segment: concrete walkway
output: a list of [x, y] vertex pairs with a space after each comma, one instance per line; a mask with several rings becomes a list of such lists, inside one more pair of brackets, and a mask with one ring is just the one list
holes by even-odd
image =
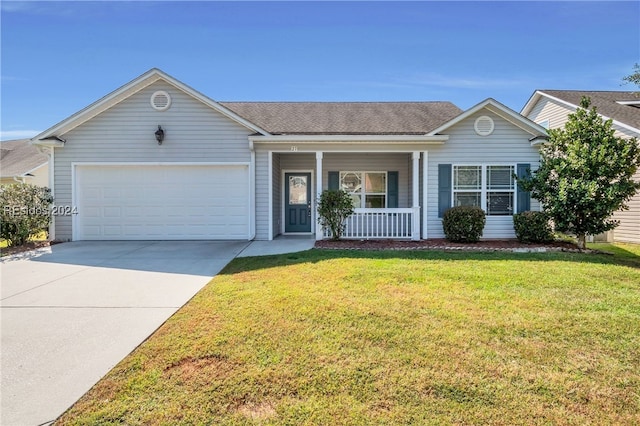
[[315, 238], [306, 235], [302, 236], [279, 236], [271, 241], [254, 241], [239, 254], [238, 257], [245, 257], [284, 254], [309, 250], [315, 246]]
[[40, 425], [49, 423], [57, 418], [112, 368], [150, 335], [168, 318], [194, 295], [231, 260], [248, 246], [249, 242], [193, 242], [78, 242], [59, 244], [51, 247], [4, 258], [0, 262], [2, 283], [0, 295], [1, 341], [1, 390], [0, 425]]

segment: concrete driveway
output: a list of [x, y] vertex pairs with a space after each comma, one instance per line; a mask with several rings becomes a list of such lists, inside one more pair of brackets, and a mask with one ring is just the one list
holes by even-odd
[[94, 385], [97, 381], [151, 334], [205, 285], [218, 272], [247, 246], [249, 242], [76, 242], [60, 244], [23, 255], [17, 255], [1, 261], [1, 408], [0, 425], [42, 425], [53, 421]]

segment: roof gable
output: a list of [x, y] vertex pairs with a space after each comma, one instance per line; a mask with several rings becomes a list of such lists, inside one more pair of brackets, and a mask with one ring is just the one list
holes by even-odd
[[44, 143], [48, 140], [56, 140], [60, 142], [65, 142], [59, 137], [77, 127], [143, 89], [156, 82], [162, 80], [189, 95], [222, 114], [228, 118], [257, 133], [268, 134], [265, 130], [248, 121], [211, 99], [158, 69], [154, 68], [145, 73], [71, 116], [36, 136], [32, 140], [36, 143]]
[[424, 135], [462, 112], [458, 107], [449, 102], [219, 102], [224, 106], [273, 134], [284, 135]]
[[0, 177], [6, 178], [7, 177], [22, 176], [42, 166], [48, 162], [48, 156], [40, 152], [37, 147], [31, 144], [28, 139], [5, 141], [0, 143]]
[[546, 129], [530, 120], [524, 116], [514, 111], [502, 104], [492, 98], [488, 98], [437, 128], [428, 134], [433, 135], [439, 134], [444, 132], [449, 128], [482, 110], [487, 110], [499, 116], [532, 135], [534, 137], [542, 137], [547, 135]]
[[565, 105], [573, 110], [577, 109], [583, 96], [590, 97], [592, 106], [596, 108], [597, 112], [606, 119], [611, 119], [617, 124], [640, 134], [640, 109], [636, 103], [640, 102], [640, 98], [636, 94], [625, 91], [588, 91], [566, 90], [537, 90], [531, 97], [520, 112], [524, 115], [528, 115], [542, 97], [548, 98]]

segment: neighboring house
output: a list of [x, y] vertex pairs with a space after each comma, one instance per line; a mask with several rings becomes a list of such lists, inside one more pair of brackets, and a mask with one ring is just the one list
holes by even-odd
[[[568, 114], [574, 113], [579, 105], [583, 96], [590, 97], [592, 105], [603, 118], [613, 120], [612, 126], [615, 130], [615, 136], [626, 138], [637, 138], [640, 142], [640, 95], [625, 91], [583, 91], [561, 90], [538, 90], [531, 97], [520, 113], [544, 127], [552, 129], [564, 127], [568, 119]], [[606, 239], [615, 241], [640, 243], [640, 192], [636, 194], [628, 203], [629, 209], [616, 212], [613, 217], [620, 222], [619, 226], [606, 235]], [[635, 176], [636, 180], [640, 181], [640, 169]]]
[[48, 156], [40, 152], [37, 147], [31, 144], [29, 139], [23, 139], [0, 142], [0, 184], [28, 183], [49, 188], [49, 177]]
[[488, 211], [484, 238], [514, 238], [512, 214], [540, 206], [516, 185], [512, 176], [538, 166], [540, 142], [546, 137], [545, 129], [490, 98], [464, 112], [449, 102], [350, 102], [326, 103], [216, 102], [157, 69], [151, 70], [34, 138], [33, 142], [53, 150], [54, 186], [57, 207], [71, 206], [75, 214], [55, 217], [55, 239], [63, 240], [244, 239], [269, 240], [280, 234], [305, 234], [320, 239], [326, 237], [316, 220], [316, 199], [325, 188], [342, 188], [350, 192], [358, 207], [348, 223], [347, 236], [354, 238], [443, 238], [441, 214], [452, 205], [476, 204]]

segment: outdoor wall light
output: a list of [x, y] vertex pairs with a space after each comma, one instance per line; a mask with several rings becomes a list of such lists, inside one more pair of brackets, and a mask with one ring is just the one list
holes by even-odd
[[164, 139], [165, 133], [161, 126], [159, 125], [158, 124], [158, 129], [159, 130], [155, 131], [155, 137], [159, 145], [161, 145]]

